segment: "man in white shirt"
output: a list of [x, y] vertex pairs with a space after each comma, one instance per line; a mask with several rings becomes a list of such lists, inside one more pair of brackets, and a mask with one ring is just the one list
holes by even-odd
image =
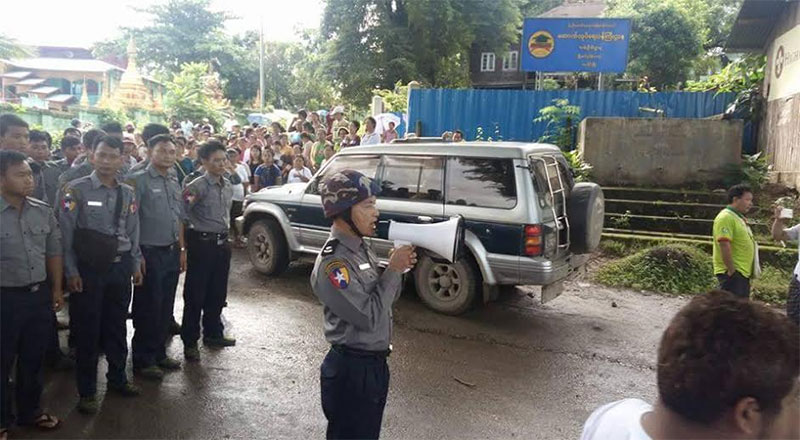
[[380, 135], [375, 132], [376, 126], [376, 122], [374, 118], [370, 116], [365, 119], [365, 132], [361, 139], [360, 145], [373, 145], [381, 143]]
[[[791, 279], [787, 296], [786, 311], [789, 318], [800, 326], [800, 254], [798, 254], [798, 262], [796, 265]], [[800, 249], [800, 223], [790, 228], [785, 228], [785, 219], [781, 218], [782, 207], [779, 206], [775, 208], [774, 216], [775, 218], [771, 230], [773, 239], [777, 241], [793, 241], [797, 242]]]
[[232, 185], [233, 190], [232, 203], [230, 212], [231, 224], [230, 233], [235, 247], [244, 247], [244, 241], [235, 225], [234, 219], [241, 215], [243, 211], [243, 204], [249, 185], [250, 170], [248, 166], [241, 162], [239, 151], [232, 148], [227, 150], [228, 161], [235, 166], [235, 170], [242, 183]]
[[760, 303], [748, 301], [723, 291], [713, 291], [706, 294], [698, 294], [675, 315], [663, 335], [658, 351], [657, 374], [659, 397], [654, 406], [637, 399], [625, 399], [600, 407], [585, 422], [581, 440], [718, 439], [800, 439], [800, 381], [800, 340], [797, 326], [785, 316]]

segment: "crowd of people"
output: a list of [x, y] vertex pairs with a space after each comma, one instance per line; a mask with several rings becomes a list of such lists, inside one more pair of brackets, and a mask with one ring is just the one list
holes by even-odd
[[[374, 119], [347, 121], [340, 106], [325, 116], [300, 110], [286, 129], [276, 122], [267, 127], [234, 125], [220, 133], [210, 124], [149, 124], [138, 130], [133, 124], [109, 123], [99, 128], [67, 127], [55, 155], [49, 133], [31, 129], [23, 119], [11, 114], [0, 115], [0, 260], [0, 349], [2, 357], [0, 440], [5, 440], [13, 423], [51, 430], [59, 428], [61, 419], [41, 409], [42, 373], [47, 357], [56, 368], [74, 368], [79, 412], [92, 415], [98, 411], [97, 370], [101, 352], [107, 361], [107, 390], [132, 398], [141, 393], [126, 371], [128, 348], [126, 319], [133, 319], [131, 354], [134, 375], [155, 382], [182, 368], [182, 361], [167, 355], [167, 340], [180, 334], [185, 362], [200, 362], [199, 339], [208, 347], [226, 348], [237, 344], [226, 332], [221, 310], [226, 306], [231, 247], [244, 244], [230, 222], [240, 213], [247, 192], [285, 183], [304, 182], [340, 149], [389, 141], [397, 137], [394, 127], [376, 135]], [[736, 223], [742, 216], [718, 218], [714, 242], [732, 250], [715, 249], [715, 271], [724, 290], [697, 296], [675, 316], [664, 333], [658, 352], [658, 401], [653, 405], [633, 399], [614, 402], [595, 411], [584, 426], [583, 439], [637, 438], [797, 438], [800, 434], [798, 419], [800, 359], [797, 324], [763, 304], [753, 302], [730, 284], [733, 276], [754, 267], [749, 229]], [[319, 255], [312, 277], [312, 287], [325, 307], [325, 335], [332, 346], [321, 367], [321, 395], [330, 438], [378, 437], [388, 390], [392, 303], [399, 297], [402, 273], [417, 264], [416, 254], [410, 246], [395, 250], [385, 271], [379, 271], [373, 253], [361, 241], [375, 231], [377, 184], [353, 170], [336, 173], [321, 184], [324, 212], [333, 222], [331, 238]], [[748, 188], [732, 188], [727, 216], [747, 209], [753, 197]], [[56, 314], [65, 306], [65, 290], [69, 295], [69, 338], [62, 348]], [[179, 275], [185, 271], [181, 324], [172, 316]], [[779, 239], [797, 239], [798, 227], [788, 228], [776, 218], [772, 234]], [[359, 377], [330, 375], [330, 370], [357, 369]], [[462, 132], [443, 134], [446, 141], [461, 142]], [[358, 269], [366, 281], [349, 275]], [[792, 285], [796, 295], [799, 264]]]

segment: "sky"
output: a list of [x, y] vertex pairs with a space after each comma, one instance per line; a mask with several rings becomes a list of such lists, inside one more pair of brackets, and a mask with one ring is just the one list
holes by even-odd
[[[95, 42], [110, 39], [120, 35], [119, 27], [139, 27], [147, 24], [147, 15], [135, 13], [130, 6], [142, 7], [167, 1], [165, 0], [25, 0], [19, 1], [3, 0], [2, 13], [0, 20], [0, 33], [27, 45], [50, 45], [88, 48]], [[240, 18], [227, 23], [227, 31], [232, 34], [240, 34], [248, 30], [258, 30], [261, 13], [264, 17], [265, 39], [271, 41], [298, 41], [297, 29], [318, 28], [323, 10], [323, 0], [212, 0], [212, 10], [224, 10]]]

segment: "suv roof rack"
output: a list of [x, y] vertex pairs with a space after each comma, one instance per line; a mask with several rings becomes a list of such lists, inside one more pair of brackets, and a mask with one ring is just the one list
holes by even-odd
[[452, 141], [448, 141], [444, 140], [440, 137], [410, 137], [412, 138], [396, 139], [392, 140], [390, 143], [408, 144], [419, 143], [452, 143]]

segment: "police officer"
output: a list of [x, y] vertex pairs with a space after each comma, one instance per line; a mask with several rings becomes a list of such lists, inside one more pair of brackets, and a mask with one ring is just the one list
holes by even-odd
[[0, 383], [0, 434], [5, 438], [12, 419], [12, 401], [9, 391], [9, 381], [15, 357], [17, 362], [16, 391], [17, 422], [21, 425], [34, 425], [41, 429], [56, 429], [60, 423], [59, 419], [42, 411], [39, 406], [42, 389], [41, 371], [48, 339], [52, 313], [63, 306], [61, 234], [50, 207], [41, 201], [30, 197], [34, 187], [33, 174], [24, 154], [16, 151], [0, 151], [0, 273], [0, 355], [2, 359]]
[[[138, 208], [133, 189], [117, 181], [117, 173], [122, 164], [123, 144], [117, 137], [104, 136], [95, 140], [91, 152], [94, 171], [88, 176], [72, 181], [66, 185], [60, 207], [59, 219], [63, 235], [64, 261], [68, 287], [71, 293], [72, 323], [76, 348], [76, 371], [79, 396], [78, 411], [89, 414], [97, 412], [96, 387], [97, 365], [100, 344], [108, 362], [107, 388], [126, 396], [137, 396], [140, 390], [128, 381], [125, 371], [127, 354], [126, 319], [131, 297], [131, 277], [136, 285], [141, 285]], [[116, 244], [116, 255], [112, 255], [109, 261], [98, 261], [98, 257], [92, 257], [92, 250], [109, 245], [106, 237], [110, 237]]]
[[[106, 133], [98, 129], [92, 129], [83, 134], [82, 143], [87, 151], [83, 157], [76, 158], [71, 168], [65, 171], [60, 175], [58, 183], [59, 191], [61, 191], [66, 184], [73, 180], [90, 175], [94, 169], [90, 159], [92, 155], [91, 149], [94, 144], [95, 140], [106, 135]], [[57, 195], [58, 200], [61, 200], [62, 193]]]
[[400, 297], [402, 273], [416, 264], [417, 257], [413, 247], [405, 246], [393, 251], [387, 269], [381, 274], [378, 270], [378, 260], [362, 237], [374, 235], [378, 214], [375, 204], [379, 188], [375, 182], [357, 171], [345, 170], [328, 177], [319, 187], [325, 216], [333, 220], [330, 238], [317, 258], [311, 277], [312, 288], [324, 306], [324, 328], [325, 336], [331, 347], [321, 366], [321, 391], [323, 411], [328, 421], [327, 438], [379, 438], [383, 413], [388, 392], [389, 372], [386, 359], [389, 354], [392, 329], [392, 305]]
[[206, 346], [223, 347], [235, 345], [235, 339], [225, 337], [220, 315], [226, 300], [231, 251], [228, 238], [233, 191], [231, 183], [223, 177], [227, 159], [225, 147], [217, 140], [210, 140], [199, 146], [198, 153], [205, 171], [202, 176], [188, 183], [183, 191], [184, 207], [188, 219], [187, 243], [187, 270], [184, 286], [184, 309], [181, 332], [185, 358], [190, 361], [198, 361], [200, 357], [197, 344], [200, 334], [200, 319], [202, 313], [203, 341]]
[[132, 353], [134, 372], [147, 379], [158, 380], [163, 378], [165, 370], [180, 370], [180, 361], [167, 357], [165, 344], [168, 336], [169, 327], [173, 320], [174, 299], [180, 273], [184, 270], [186, 263], [186, 251], [184, 246], [183, 227], [184, 216], [183, 212], [182, 191], [176, 176], [170, 172], [176, 161], [177, 146], [169, 135], [162, 134], [151, 138], [148, 144], [150, 162], [146, 168], [129, 176], [128, 183], [134, 187], [139, 206], [140, 230], [140, 246], [143, 257], [142, 271], [144, 275], [143, 285], [135, 289], [133, 301], [133, 323], [135, 330], [132, 342]]
[[[160, 135], [169, 135], [170, 133], [169, 128], [163, 125], [155, 123], [150, 123], [145, 125], [142, 131], [142, 139], [145, 145], [149, 145], [149, 140], [154, 137]], [[131, 174], [145, 169], [150, 164], [150, 158], [148, 157], [131, 166], [129, 171]]]

